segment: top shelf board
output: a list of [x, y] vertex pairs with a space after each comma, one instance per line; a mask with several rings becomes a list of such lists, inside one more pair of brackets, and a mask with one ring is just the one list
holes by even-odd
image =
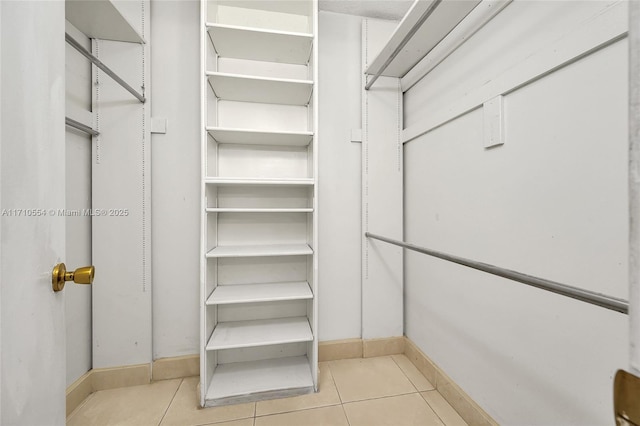
[[313, 41], [312, 34], [265, 30], [235, 26], [207, 23], [207, 28], [217, 54], [221, 57], [294, 64], [307, 64], [309, 60]]
[[95, 0], [91, 1], [65, 1], [66, 19], [79, 30], [90, 38], [127, 42], [140, 43], [146, 43], [143, 37], [124, 16], [115, 4], [109, 0]]
[[[410, 70], [437, 45], [479, 4], [482, 0], [443, 0], [426, 20], [420, 25], [420, 21], [434, 1], [416, 0], [403, 19], [398, 25], [387, 43], [369, 65], [365, 73], [369, 75], [379, 74], [383, 70], [381, 75], [395, 77], [402, 77]], [[407, 38], [410, 38], [406, 44], [383, 71], [384, 64]]]

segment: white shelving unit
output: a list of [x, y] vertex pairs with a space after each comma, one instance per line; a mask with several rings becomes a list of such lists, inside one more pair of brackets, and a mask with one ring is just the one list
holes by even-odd
[[305, 342], [313, 340], [313, 335], [306, 317], [295, 317], [293, 318], [281, 318], [265, 320], [260, 320], [225, 322], [219, 323], [216, 327], [206, 347], [207, 350], [215, 350], [241, 348], [253, 347], [301, 342]]
[[288, 186], [312, 186], [316, 183], [313, 178], [290, 178], [286, 179], [272, 178], [249, 178], [215, 177], [208, 177], [204, 179], [206, 184], [221, 186], [228, 185], [254, 185], [277, 186], [281, 185]]
[[306, 244], [274, 244], [270, 245], [234, 246], [219, 246], [206, 253], [206, 258], [240, 257], [266, 257], [289, 256], [305, 256], [313, 254], [311, 247]]
[[272, 394], [289, 395], [304, 394], [304, 390], [315, 386], [311, 376], [309, 362], [307, 356], [276, 358], [264, 360], [223, 364], [217, 367], [211, 379], [211, 384], [204, 398], [209, 401], [226, 400], [232, 403], [245, 401], [247, 395], [267, 396]]
[[313, 208], [225, 208], [221, 207], [219, 208], [206, 208], [206, 213], [309, 213], [313, 212]]
[[317, 0], [285, 1], [202, 0], [201, 14], [202, 58], [202, 119], [201, 392], [201, 406], [212, 406], [309, 393], [317, 390], [317, 94]]
[[309, 59], [313, 42], [313, 35], [309, 34], [251, 28], [209, 23], [207, 23], [207, 28], [216, 52], [223, 57], [282, 63], [286, 63], [306, 65]]
[[230, 286], [223, 286], [217, 287], [207, 301], [207, 305], [215, 305], [245, 303], [252, 303], [273, 301], [294, 300], [312, 299], [313, 295], [307, 282], [289, 282], [285, 283], [257, 284], [249, 284]]
[[251, 77], [243, 75], [214, 72], [207, 72], [209, 82], [214, 92], [218, 99], [276, 104], [297, 105], [306, 105], [309, 103], [313, 87], [313, 82], [306, 80], [280, 79], [275, 78]]
[[313, 140], [313, 132], [287, 132], [265, 131], [260, 131], [249, 129], [235, 129], [212, 127], [206, 129], [214, 140], [220, 143], [235, 144], [258, 145], [273, 145], [296, 146], [308, 146]]

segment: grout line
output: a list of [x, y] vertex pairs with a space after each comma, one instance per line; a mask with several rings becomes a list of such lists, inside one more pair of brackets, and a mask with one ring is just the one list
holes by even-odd
[[417, 392], [419, 393], [420, 391], [414, 383], [413, 381], [404, 370], [398, 363], [395, 359], [394, 356], [390, 356], [393, 361], [397, 366], [403, 374], [408, 381], [409, 381], [416, 391]]
[[421, 392], [405, 392], [405, 393], [383, 396], [375, 397], [363, 399], [350, 401], [343, 403], [343, 405], [346, 404], [350, 404], [362, 402], [366, 401], [370, 401], [383, 399], [396, 397], [410, 395], [418, 393], [418, 394]]
[[158, 424], [158, 426], [160, 426], [162, 423], [164, 419], [176, 396], [180, 389], [180, 388], [184, 382], [184, 378], [182, 378], [176, 389], [176, 390], [165, 410]]
[[332, 372], [330, 366], [331, 361], [327, 362], [327, 364], [329, 374], [334, 383], [334, 385], [340, 401], [340, 404], [343, 404], [344, 402], [342, 398], [338, 387]]
[[349, 426], [351, 426], [348, 416], [346, 412], [346, 410], [344, 406], [344, 404], [341, 404], [342, 409], [346, 419]]
[[[330, 404], [315, 406], [304, 408], [295, 409], [291, 409], [284, 411], [275, 412], [258, 416], [259, 415], [255, 415], [254, 418], [261, 417], [265, 417], [284, 414], [294, 413], [302, 411], [312, 410], [315, 409], [326, 408], [335, 406], [342, 405], [342, 403], [330, 403]], [[290, 398], [296, 398], [294, 397], [296, 396], [292, 397]], [[284, 398], [287, 399], [289, 398]]]
[[438, 391], [436, 389], [428, 391], [420, 392], [419, 393], [420, 395], [429, 407], [440, 420], [445, 426], [446, 426], [446, 422], [445, 421], [436, 410], [433, 406], [431, 406], [429, 402], [428, 402], [423, 394], [424, 393], [430, 392], [434, 392], [438, 393]]

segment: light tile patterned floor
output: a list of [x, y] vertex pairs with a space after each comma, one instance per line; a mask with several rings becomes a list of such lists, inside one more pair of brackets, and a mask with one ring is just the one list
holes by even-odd
[[196, 393], [198, 377], [160, 381], [147, 385], [100, 391], [89, 396], [67, 419], [67, 426], [109, 425], [154, 426], [180, 425], [185, 426], [214, 425], [219, 426], [393, 426], [434, 425], [461, 426], [466, 423], [403, 354], [384, 357], [342, 360], [320, 363], [319, 393], [281, 399], [203, 409], [199, 408]]

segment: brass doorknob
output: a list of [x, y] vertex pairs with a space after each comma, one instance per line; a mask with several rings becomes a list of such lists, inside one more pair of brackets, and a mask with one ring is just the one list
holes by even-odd
[[89, 266], [78, 268], [75, 271], [67, 272], [66, 267], [64, 263], [60, 263], [53, 268], [52, 277], [52, 283], [53, 291], [56, 292], [61, 291], [64, 287], [66, 281], [72, 281], [78, 284], [92, 284], [94, 278], [95, 270], [94, 266]]

